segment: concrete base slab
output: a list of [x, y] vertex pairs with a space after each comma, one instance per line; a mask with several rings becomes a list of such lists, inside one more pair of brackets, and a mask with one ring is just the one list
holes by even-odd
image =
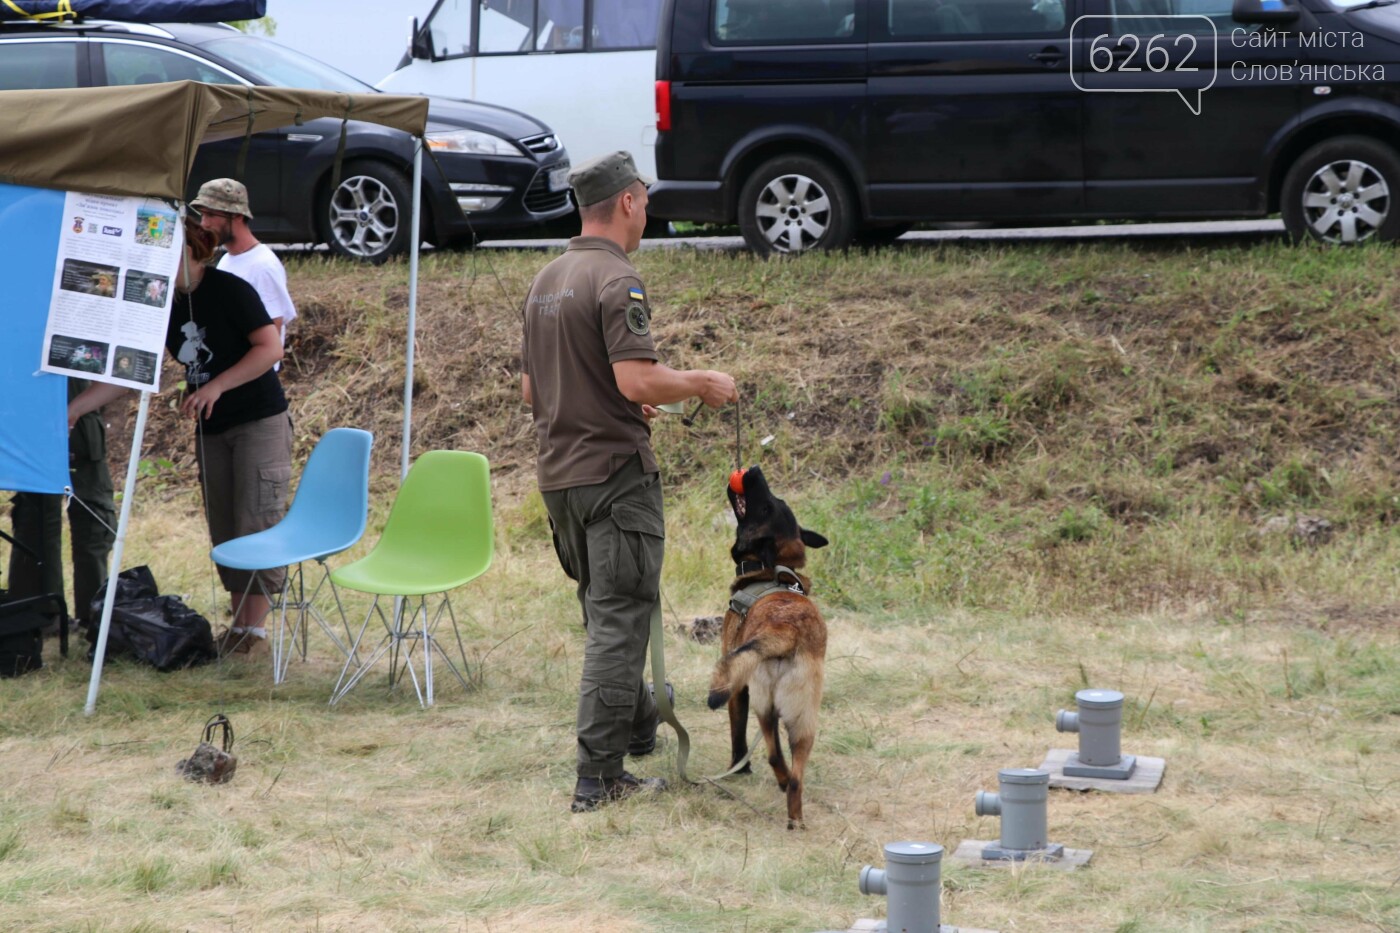
[[[846, 933], [887, 933], [887, 922], [883, 919], [862, 919], [857, 921]], [[973, 928], [952, 926], [944, 924], [939, 926], [939, 933], [997, 933], [995, 931]]]
[[1166, 764], [1165, 759], [1145, 756], [1136, 756], [1136, 766], [1128, 780], [1119, 780], [1072, 776], [1065, 773], [1065, 765], [1073, 758], [1077, 760], [1077, 751], [1068, 749], [1051, 749], [1047, 753], [1039, 768], [1050, 773], [1049, 786], [1082, 791], [1092, 790], [1128, 794], [1150, 794], [1158, 790], [1164, 775]]
[[1020, 861], [989, 859], [983, 857], [985, 851], [998, 849], [999, 841], [964, 840], [951, 857], [954, 861], [973, 867], [994, 868], [1005, 868], [1015, 865], [1036, 865], [1056, 870], [1070, 871], [1089, 864], [1093, 854], [1092, 850], [1063, 849], [1063, 855], [1057, 859], [1028, 859]]

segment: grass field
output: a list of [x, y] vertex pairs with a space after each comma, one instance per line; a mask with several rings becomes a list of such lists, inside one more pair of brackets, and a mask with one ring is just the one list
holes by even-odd
[[[1075, 737], [1054, 732], [1054, 715], [1085, 685], [1125, 692], [1123, 751], [1167, 759], [1166, 781], [1154, 796], [1051, 793], [1050, 839], [1096, 854], [1082, 871], [968, 869], [944, 861], [943, 923], [1008, 931], [1400, 931], [1400, 707], [1397, 272], [1393, 251], [1101, 244], [1072, 247], [949, 246], [775, 263], [684, 251], [642, 254], [662, 353], [675, 365], [730, 369], [742, 386], [742, 461], [760, 464], [803, 522], [833, 540], [809, 565], [832, 633], [823, 724], [806, 780], [807, 830], [787, 832], [782, 798], [766, 771], [572, 816], [573, 715], [582, 644], [576, 601], [554, 559], [533, 477], [533, 431], [518, 398], [518, 300], [546, 254], [443, 255], [423, 264], [413, 447], [479, 449], [493, 459], [499, 541], [492, 571], [457, 596], [474, 689], [439, 683], [439, 706], [427, 712], [376, 676], [332, 710], [324, 704], [339, 668], [323, 639], [276, 689], [265, 666], [231, 662], [170, 675], [111, 663], [96, 716], [81, 715], [89, 665], [48, 645], [44, 672], [0, 685], [0, 930], [521, 930], [818, 931], [885, 914], [883, 901], [858, 894], [857, 875], [892, 840], [996, 839], [997, 820], [973, 815], [974, 792], [995, 789], [998, 768], [1033, 766]], [[359, 269], [309, 258], [288, 269], [301, 312], [285, 372], [302, 457], [326, 427], [352, 423], [377, 432], [375, 506], [362, 554], [383, 526], [398, 460], [405, 266]], [[667, 660], [700, 774], [727, 766], [725, 718], [702, 704], [715, 650], [681, 633], [691, 618], [721, 611], [731, 570], [723, 483], [736, 458], [733, 417], [707, 412], [692, 430], [668, 419], [654, 436], [668, 486]], [[169, 392], [157, 402], [125, 564], [150, 563], [161, 583], [222, 624], [189, 462], [189, 429], [168, 410]], [[240, 771], [226, 787], [191, 786], [173, 773], [217, 710], [234, 720]], [[667, 739], [636, 771], [674, 779], [674, 743]], [[1298, 518], [1326, 519], [1331, 535], [1293, 536]]]

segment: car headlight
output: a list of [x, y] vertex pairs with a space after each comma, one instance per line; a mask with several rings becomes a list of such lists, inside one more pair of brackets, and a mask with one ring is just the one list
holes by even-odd
[[432, 132], [425, 135], [430, 149], [443, 152], [456, 152], [495, 156], [521, 157], [525, 154], [510, 141], [488, 133], [464, 129], [450, 131]]

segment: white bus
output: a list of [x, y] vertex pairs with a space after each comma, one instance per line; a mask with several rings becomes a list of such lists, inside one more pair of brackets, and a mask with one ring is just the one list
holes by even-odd
[[519, 110], [546, 122], [562, 141], [575, 164], [612, 150], [630, 149], [642, 173], [655, 176], [655, 49], [661, 0], [438, 0], [420, 26], [415, 19], [409, 50], [399, 68], [377, 84], [384, 91], [476, 100]]

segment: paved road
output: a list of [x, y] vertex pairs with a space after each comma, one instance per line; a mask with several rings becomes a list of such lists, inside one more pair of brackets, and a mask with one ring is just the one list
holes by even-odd
[[[1230, 240], [1263, 241], [1283, 238], [1284, 229], [1281, 220], [1250, 221], [1186, 222], [1010, 228], [984, 228], [912, 231], [895, 242], [902, 244], [966, 242], [1019, 243], [1042, 242], [1078, 242], [1115, 239], [1128, 240], [1171, 240], [1196, 241], [1206, 244]], [[745, 249], [743, 238], [735, 236], [657, 238], [644, 240], [641, 249], [667, 249], [688, 248], [721, 252], [738, 252]], [[500, 239], [483, 241], [480, 247], [492, 249], [545, 250], [562, 249], [568, 241], [562, 238]], [[295, 253], [325, 252], [327, 247], [308, 244], [275, 245], [279, 252]]]
[[[1237, 238], [1265, 240], [1283, 236], [1284, 229], [1281, 220], [1254, 221], [1187, 222], [980, 229], [964, 229], [913, 231], [900, 238], [898, 243], [993, 242], [1007, 243], [1122, 239], [1197, 239], [1204, 243]], [[679, 237], [643, 240], [642, 249], [688, 248], [732, 252], [744, 249], [742, 237], [723, 236], [719, 237]], [[565, 239], [484, 240], [481, 246], [494, 249], [556, 249], [565, 246]]]

